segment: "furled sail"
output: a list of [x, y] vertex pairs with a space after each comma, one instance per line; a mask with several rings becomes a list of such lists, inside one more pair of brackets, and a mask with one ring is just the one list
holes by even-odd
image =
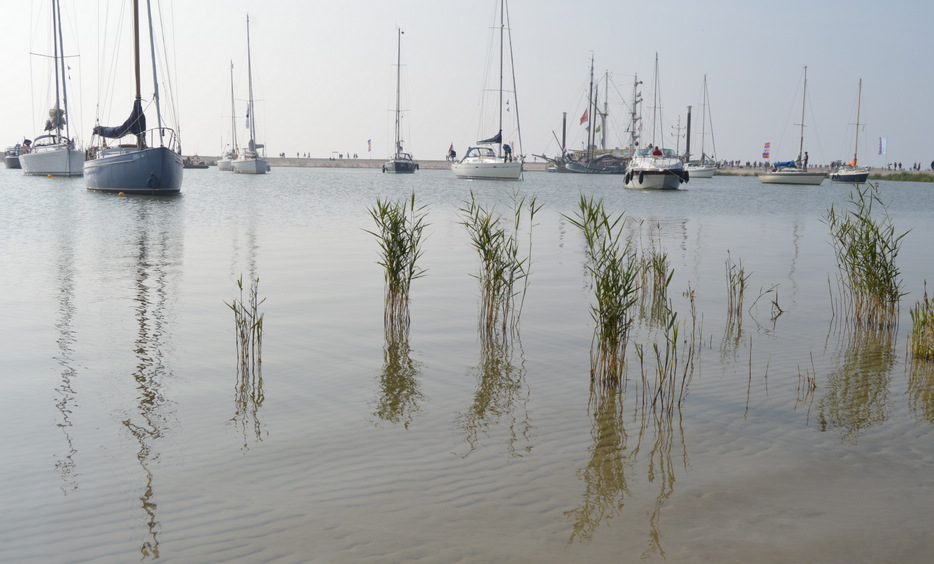
[[478, 141], [478, 143], [483, 144], [501, 143], [502, 139], [502, 131], [500, 130], [495, 136], [489, 139]]
[[114, 127], [100, 126], [95, 126], [93, 130], [93, 134], [112, 139], [123, 137], [130, 134], [137, 135], [142, 134], [146, 129], [145, 115], [142, 109], [142, 105], [140, 100], [135, 100], [133, 108], [130, 116], [122, 125]]

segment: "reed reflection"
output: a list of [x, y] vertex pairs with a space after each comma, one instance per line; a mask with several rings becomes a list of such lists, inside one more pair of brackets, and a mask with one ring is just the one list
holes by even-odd
[[690, 463], [687, 452], [681, 420], [680, 406], [674, 410], [658, 407], [635, 408], [630, 423], [636, 430], [634, 436], [627, 432], [624, 414], [624, 396], [617, 387], [595, 384], [591, 386], [589, 411], [592, 424], [591, 433], [593, 442], [590, 459], [585, 467], [578, 471], [578, 476], [585, 485], [580, 507], [565, 514], [573, 522], [569, 542], [589, 542], [602, 526], [623, 512], [628, 499], [636, 500], [643, 497], [642, 484], [646, 485], [645, 492], [655, 494], [646, 516], [647, 536], [642, 557], [665, 556], [662, 531], [660, 526], [663, 507], [674, 492], [676, 478], [676, 467], [671, 454], [677, 448], [681, 465], [686, 471]]
[[135, 413], [129, 413], [123, 421], [124, 426], [140, 445], [136, 457], [145, 477], [140, 502], [145, 518], [147, 535], [140, 548], [142, 559], [159, 559], [159, 535], [162, 529], [157, 513], [156, 493], [153, 487], [153, 466], [159, 459], [158, 440], [162, 438], [171, 426], [174, 414], [171, 403], [163, 392], [172, 371], [166, 363], [171, 348], [169, 321], [171, 317], [170, 305], [174, 280], [174, 266], [180, 262], [181, 249], [178, 241], [172, 238], [173, 229], [165, 223], [174, 210], [167, 210], [156, 204], [157, 200], [141, 199], [137, 221], [135, 288], [135, 316], [138, 328], [134, 346], [137, 362], [133, 375], [137, 392]]
[[934, 423], [934, 361], [925, 359], [911, 358], [907, 364], [908, 378], [908, 400], [909, 410], [915, 419]]
[[864, 431], [885, 421], [893, 369], [896, 362], [895, 348], [896, 337], [895, 328], [846, 323], [840, 334], [838, 348], [834, 355], [838, 368], [827, 375], [823, 395], [819, 402], [819, 421], [822, 430], [838, 429], [844, 439], [855, 439]]
[[420, 411], [420, 404], [425, 398], [420, 389], [421, 364], [412, 359], [407, 327], [387, 326], [385, 331], [384, 362], [379, 384], [379, 393], [373, 415], [384, 421], [396, 424], [400, 423], [407, 429], [414, 418]]
[[62, 480], [61, 491], [65, 494], [78, 488], [75, 454], [77, 454], [71, 434], [72, 422], [71, 418], [73, 411], [77, 406], [76, 392], [73, 384], [78, 374], [75, 367], [74, 346], [77, 340], [73, 326], [73, 320], [76, 310], [74, 300], [75, 285], [74, 238], [69, 232], [67, 236], [61, 237], [58, 244], [59, 256], [57, 263], [57, 274], [59, 284], [58, 297], [58, 317], [56, 328], [58, 332], [56, 360], [61, 368], [60, 382], [55, 389], [57, 396], [55, 405], [60, 414], [57, 425], [62, 431], [65, 439], [66, 447], [64, 454], [57, 456], [55, 467]]
[[513, 338], [498, 332], [482, 334], [480, 352], [480, 364], [474, 368], [477, 385], [472, 404], [455, 419], [454, 427], [464, 434], [469, 449], [463, 456], [467, 456], [481, 445], [482, 441], [504, 418], [508, 419], [506, 443], [508, 453], [512, 456], [521, 456], [532, 451], [531, 423], [528, 411], [529, 390], [525, 381], [526, 371], [521, 352], [521, 342], [517, 335]]

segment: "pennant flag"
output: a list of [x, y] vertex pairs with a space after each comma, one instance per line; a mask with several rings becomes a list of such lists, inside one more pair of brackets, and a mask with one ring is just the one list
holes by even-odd
[[368, 152], [371, 152], [371, 139], [368, 139], [367, 144], [368, 142]]
[[766, 142], [763, 149], [762, 158], [767, 159], [769, 158], [770, 152], [770, 142]]
[[595, 133], [600, 132], [601, 128], [601, 125], [599, 124], [596, 126]]
[[886, 155], [887, 147], [887, 138], [885, 137], [880, 137], [879, 140], [879, 155]]
[[453, 143], [452, 142], [450, 146], [449, 147], [449, 152], [448, 150], [449, 154], [452, 150], [453, 152]]
[[588, 121], [589, 117], [588, 109], [585, 109], [585, 111], [580, 119], [579, 125], [580, 124], [582, 124]]

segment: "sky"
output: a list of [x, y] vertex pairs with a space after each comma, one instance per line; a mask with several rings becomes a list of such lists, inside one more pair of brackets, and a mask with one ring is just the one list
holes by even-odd
[[[631, 2], [620, 0], [512, 0], [508, 4], [523, 155], [558, 155], [563, 113], [567, 112], [567, 148], [582, 149], [586, 133], [579, 120], [586, 105], [592, 56], [596, 78], [609, 76], [607, 141], [611, 147], [624, 145], [635, 74], [642, 82], [643, 139], [647, 139], [653, 107], [662, 109], [656, 135], [665, 146], [683, 148], [688, 105], [692, 105], [692, 152], [698, 152], [704, 77], [708, 93], [705, 150], [711, 153], [711, 129], [718, 159], [761, 161], [764, 142], [770, 142], [772, 160], [794, 160], [799, 144], [804, 66], [808, 70], [804, 145], [813, 165], [852, 157], [855, 141], [858, 85], [861, 78], [859, 164], [882, 166], [889, 162], [920, 163], [928, 169], [934, 159], [934, 112], [931, 108], [934, 3], [921, 1], [736, 1], [732, 0]], [[184, 154], [219, 155], [231, 137], [231, 62], [233, 74], [237, 136], [244, 140], [247, 90], [246, 18], [249, 13], [257, 142], [265, 144], [268, 156], [305, 154], [321, 158], [355, 153], [360, 158], [385, 159], [393, 150], [397, 29], [402, 28], [402, 132], [406, 149], [417, 159], [442, 159], [451, 144], [460, 154], [481, 136], [479, 109], [485, 80], [496, 0], [225, 0], [153, 0], [153, 11], [161, 11], [168, 62], [159, 77], [169, 76], [170, 84], [160, 86], [164, 114], [176, 117]], [[122, 124], [132, 106], [131, 24], [116, 25], [131, 0], [61, 0], [69, 79], [67, 84], [72, 135], [85, 145], [98, 116], [104, 125]], [[30, 53], [51, 54], [49, 0], [3, 1], [0, 40], [4, 81], [0, 85], [0, 143], [4, 146], [38, 135], [51, 107], [47, 58]], [[153, 98], [148, 46], [144, 46], [143, 99]], [[656, 54], [658, 58], [658, 103], [652, 104]], [[879, 137], [886, 138], [886, 155], [879, 155]], [[153, 111], [146, 111], [150, 127], [157, 122]]]

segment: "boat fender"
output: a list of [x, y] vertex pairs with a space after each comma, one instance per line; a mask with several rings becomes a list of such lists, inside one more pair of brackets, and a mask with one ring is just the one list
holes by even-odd
[[386, 172], [386, 168], [384, 164], [382, 167], [382, 173], [385, 173]]
[[155, 174], [151, 172], [149, 177], [147, 181], [147, 186], [151, 189], [155, 189], [159, 188], [161, 184], [158, 178]]
[[633, 172], [629, 171], [625, 174], [624, 181], [627, 184], [631, 182], [632, 178], [632, 173]]
[[684, 170], [683, 172], [683, 176], [682, 181], [683, 182], [685, 183], [689, 181], [689, 172], [688, 170]]
[[639, 184], [641, 185], [644, 181], [644, 171], [640, 171], [639, 176]]

